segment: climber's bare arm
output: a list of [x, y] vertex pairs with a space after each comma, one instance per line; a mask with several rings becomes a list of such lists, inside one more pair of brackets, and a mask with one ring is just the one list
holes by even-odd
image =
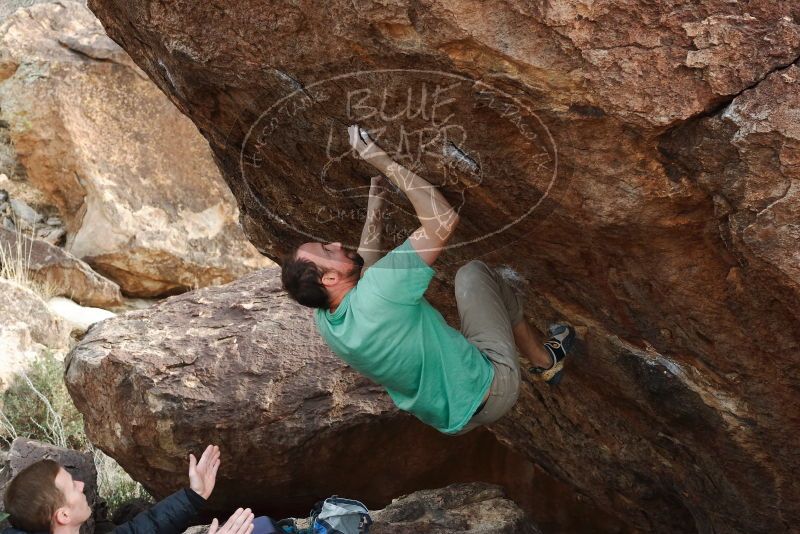
[[367, 136], [365, 141], [357, 126], [349, 127], [351, 145], [361, 157], [392, 181], [409, 198], [421, 223], [421, 227], [410, 236], [411, 243], [422, 259], [430, 266], [434, 263], [454, 231], [459, 221], [458, 214], [440, 192], [426, 180], [393, 160]]
[[372, 177], [369, 193], [366, 218], [362, 232], [358, 252], [364, 260], [364, 265], [361, 272], [362, 276], [369, 267], [379, 260], [381, 256], [383, 237], [383, 224], [385, 209], [385, 200], [388, 185], [383, 177]]

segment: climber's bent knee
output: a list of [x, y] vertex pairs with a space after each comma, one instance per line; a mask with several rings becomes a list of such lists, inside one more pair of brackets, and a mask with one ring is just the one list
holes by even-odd
[[472, 260], [472, 261], [460, 267], [456, 272], [456, 276], [453, 282], [456, 294], [456, 298], [464, 298], [473, 290], [478, 287], [487, 280], [491, 280], [492, 272], [488, 265], [479, 260]]
[[486, 277], [487, 275], [491, 277], [491, 270], [485, 263], [479, 260], [472, 260], [458, 269], [455, 276], [454, 283], [456, 290], [461, 287], [468, 288], [474, 285], [479, 280]]

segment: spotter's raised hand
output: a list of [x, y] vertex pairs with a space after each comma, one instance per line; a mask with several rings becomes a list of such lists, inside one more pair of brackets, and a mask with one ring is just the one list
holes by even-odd
[[203, 498], [208, 499], [214, 489], [216, 476], [220, 463], [220, 454], [219, 447], [214, 445], [208, 445], [198, 462], [192, 453], [189, 457], [189, 472], [190, 488]]

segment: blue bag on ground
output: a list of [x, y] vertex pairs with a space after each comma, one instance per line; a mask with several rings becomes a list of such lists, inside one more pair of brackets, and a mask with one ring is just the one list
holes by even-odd
[[314, 534], [367, 534], [372, 521], [367, 508], [359, 501], [341, 498], [335, 496], [325, 500], [318, 514], [314, 519], [312, 526]]
[[310, 526], [307, 530], [298, 528], [294, 519], [290, 518], [279, 521], [276, 525], [283, 534], [368, 534], [372, 520], [366, 507], [359, 501], [334, 496], [316, 504], [310, 515]]

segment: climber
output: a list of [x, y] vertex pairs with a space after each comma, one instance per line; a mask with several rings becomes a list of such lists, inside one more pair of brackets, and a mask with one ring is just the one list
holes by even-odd
[[[455, 295], [462, 331], [453, 330], [423, 296], [435, 272], [432, 267], [456, 228], [460, 218], [442, 194], [426, 180], [391, 159], [364, 130], [355, 125], [348, 128], [352, 149], [384, 176], [372, 179], [365, 222], [358, 251], [346, 250], [341, 243], [308, 242], [300, 246], [282, 262], [282, 283], [291, 298], [306, 306], [315, 308], [315, 321], [322, 336], [335, 353], [357, 371], [384, 387], [397, 406], [446, 434], [459, 434], [496, 421], [512, 408], [518, 396], [520, 372], [517, 348], [530, 362], [531, 377], [554, 385], [560, 380], [565, 357], [574, 339], [574, 330], [565, 324], [550, 327], [550, 338], [542, 344], [540, 335], [525, 321], [521, 296], [495, 271], [482, 262], [473, 260], [460, 268], [455, 277]], [[380, 247], [387, 178], [408, 197], [422, 225], [399, 246], [380, 259]]]
[[[4, 507], [12, 527], [4, 530], [3, 534], [49, 533], [54, 534], [78, 534], [83, 524], [90, 519], [92, 512], [84, 492], [84, 482], [75, 480], [65, 468], [52, 460], [40, 460], [20, 471], [8, 484], [4, 498]], [[189, 487], [179, 490], [138, 515], [128, 522], [113, 528], [113, 534], [180, 534], [187, 529], [214, 489], [217, 471], [220, 464], [219, 447], [208, 445], [198, 462], [192, 454], [189, 458]], [[221, 528], [215, 518], [207, 534], [261, 534], [277, 532], [271, 520], [264, 516], [254, 519], [250, 509], [239, 508]]]

